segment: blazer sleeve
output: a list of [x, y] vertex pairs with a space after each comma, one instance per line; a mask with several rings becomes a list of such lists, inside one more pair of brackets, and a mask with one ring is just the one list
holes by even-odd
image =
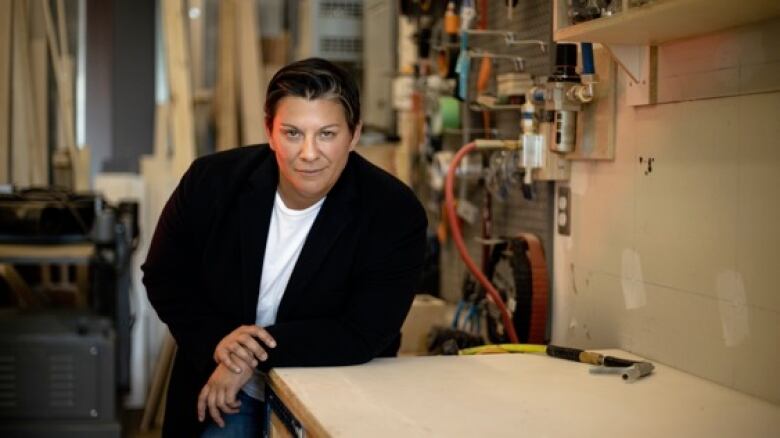
[[218, 342], [235, 327], [210, 310], [206, 300], [198, 286], [198, 268], [201, 262], [203, 247], [203, 226], [198, 223], [208, 217], [208, 201], [204, 201], [208, 196], [198, 184], [200, 172], [197, 159], [185, 174], [167, 202], [158, 221], [146, 260], [142, 267], [144, 284], [150, 301], [162, 321], [166, 323], [177, 343], [181, 358], [185, 360], [200, 373], [209, 373], [215, 368], [213, 353]]
[[396, 339], [412, 303], [423, 265], [427, 219], [422, 207], [409, 191], [410, 202], [394, 214], [381, 215], [371, 233], [371, 241], [365, 246], [369, 252], [360, 254], [352, 283], [352, 291], [340, 317], [280, 322], [266, 328], [277, 342], [277, 347], [269, 351], [268, 359], [257, 366], [262, 372], [274, 367], [295, 366], [328, 366], [349, 365], [367, 362], [380, 354]]

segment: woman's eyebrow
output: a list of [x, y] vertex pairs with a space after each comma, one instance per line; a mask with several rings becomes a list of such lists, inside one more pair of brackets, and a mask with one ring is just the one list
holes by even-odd
[[[320, 127], [319, 130], [331, 128], [338, 128], [340, 124], [336, 123], [333, 123]], [[294, 125], [287, 123], [280, 123], [281, 127], [288, 128], [296, 129], [297, 130], [301, 130], [301, 129]]]

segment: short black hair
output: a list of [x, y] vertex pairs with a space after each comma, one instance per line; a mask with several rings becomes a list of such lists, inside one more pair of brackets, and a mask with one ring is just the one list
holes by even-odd
[[265, 104], [265, 124], [271, 131], [279, 100], [283, 98], [293, 96], [312, 100], [321, 98], [338, 100], [344, 109], [345, 115], [350, 132], [354, 134], [356, 128], [360, 121], [360, 102], [358, 86], [353, 77], [342, 68], [325, 59], [313, 57], [294, 62], [280, 69], [272, 78], [267, 89]]

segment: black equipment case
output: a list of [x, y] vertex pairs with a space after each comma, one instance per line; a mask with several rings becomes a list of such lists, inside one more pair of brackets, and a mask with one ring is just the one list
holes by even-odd
[[24, 313], [14, 310], [0, 314], [0, 437], [59, 437], [108, 438], [120, 437], [121, 429], [117, 417], [115, 371], [116, 367], [115, 338], [111, 320], [88, 314], [46, 312]]

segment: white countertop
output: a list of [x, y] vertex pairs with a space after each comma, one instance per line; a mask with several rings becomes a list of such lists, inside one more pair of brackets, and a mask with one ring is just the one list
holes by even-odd
[[[527, 436], [531, 437], [616, 436], [649, 437], [777, 437], [780, 433], [780, 406], [658, 364], [653, 374], [634, 383], [626, 383], [617, 375], [593, 375], [588, 373], [589, 365], [532, 354], [504, 354], [499, 355], [415, 357], [378, 359], [361, 366], [313, 368], [282, 368], [271, 371], [271, 384], [279, 396], [310, 432], [324, 431], [333, 437], [488, 437]], [[637, 357], [617, 350], [608, 350], [603, 353], [629, 358]]]

